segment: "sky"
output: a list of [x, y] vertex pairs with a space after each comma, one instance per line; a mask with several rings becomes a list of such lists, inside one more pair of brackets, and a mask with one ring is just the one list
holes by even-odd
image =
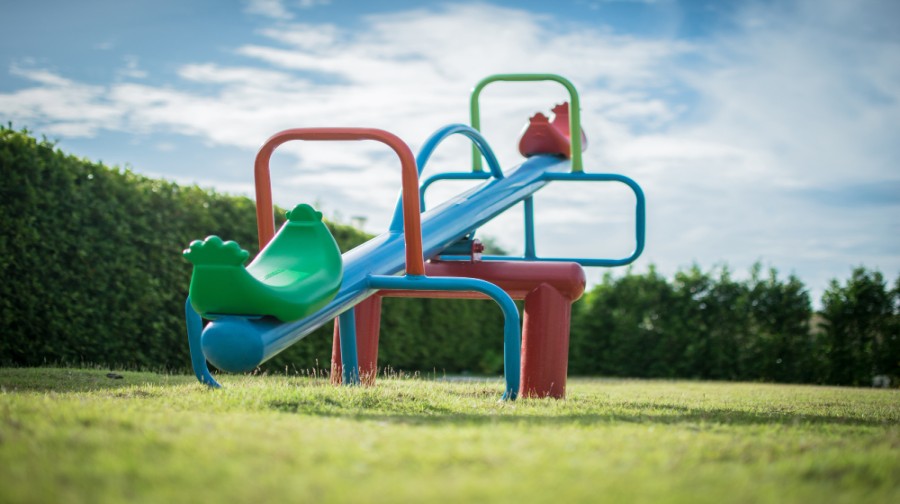
[[[831, 279], [846, 279], [855, 265], [881, 270], [892, 282], [900, 272], [900, 2], [889, 0], [708, 1], [648, 0], [462, 1], [444, 2], [320, 0], [139, 0], [31, 1], [0, 0], [0, 121], [54, 139], [63, 151], [145, 174], [234, 194], [253, 195], [252, 167], [257, 148], [273, 133], [293, 127], [350, 126], [382, 128], [398, 135], [416, 152], [432, 132], [449, 123], [468, 123], [468, 98], [473, 85], [495, 73], [559, 73], [579, 89], [587, 146], [585, 171], [621, 173], [638, 181], [647, 196], [647, 245], [633, 269], [642, 273], [652, 265], [667, 277], [695, 263], [705, 270], [726, 265], [741, 279], [755, 262], [802, 278], [816, 303]], [[400, 171], [395, 155], [376, 142], [319, 143], [286, 144], [272, 159], [275, 204], [313, 203], [332, 219], [361, 222], [371, 234], [385, 231], [399, 191]], [[554, 184], [535, 195], [537, 250], [542, 257], [626, 257], [634, 248], [634, 198], [624, 186], [612, 184]], [[522, 162], [516, 141], [529, 116], [567, 100], [563, 87], [552, 83], [497, 83], [482, 92], [482, 130], [506, 170]], [[522, 209], [514, 208], [479, 231], [514, 253], [522, 253]], [[469, 144], [461, 137], [444, 142], [424, 173], [470, 170]], [[433, 206], [466, 187], [463, 183], [444, 183], [430, 190], [426, 204]], [[597, 282], [604, 271], [591, 269], [588, 281]]]

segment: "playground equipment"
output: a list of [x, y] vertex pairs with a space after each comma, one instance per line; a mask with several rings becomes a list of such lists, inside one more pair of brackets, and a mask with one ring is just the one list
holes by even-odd
[[[553, 74], [503, 74], [485, 78], [473, 90], [470, 107], [472, 125], [448, 125], [429, 137], [415, 159], [405, 142], [383, 130], [360, 128], [305, 128], [285, 130], [267, 140], [256, 157], [255, 175], [260, 253], [247, 267], [242, 265], [250, 256], [235, 243], [212, 237], [192, 243], [185, 255], [195, 266], [185, 310], [192, 363], [197, 378], [208, 386], [219, 387], [206, 365], [208, 361], [220, 369], [237, 373], [251, 370], [336, 317], [332, 363], [333, 382], [346, 384], [375, 383], [382, 296], [492, 298], [503, 311], [505, 398], [565, 396], [571, 304], [582, 295], [586, 283], [582, 266], [621, 266], [635, 261], [644, 247], [645, 201], [638, 183], [623, 175], [584, 173], [581, 153], [586, 142], [581, 129], [578, 93], [568, 80]], [[403, 189], [388, 231], [339, 256], [335, 242], [321, 221], [321, 214], [302, 204], [288, 213], [288, 222], [275, 234], [268, 159], [279, 145], [295, 140], [314, 141], [377, 140], [391, 147], [400, 159]], [[635, 195], [635, 250], [625, 258], [539, 258], [535, 251], [533, 194], [551, 182], [623, 182]], [[571, 106], [556, 106], [552, 121], [540, 114], [533, 117], [520, 142], [520, 151], [528, 160], [504, 173], [480, 131], [479, 94], [486, 85], [499, 81], [548, 81], [560, 82], [569, 92]], [[477, 229], [519, 202], [524, 202], [525, 252], [522, 257], [486, 256], [474, 234]], [[473, 171], [432, 175], [419, 188], [419, 176], [435, 149], [445, 138], [459, 134], [473, 140]], [[434, 181], [464, 179], [485, 181], [432, 209], [425, 210], [424, 193]], [[519, 314], [513, 299], [525, 299], [524, 324], [521, 336]], [[211, 320], [204, 329], [201, 316]]]

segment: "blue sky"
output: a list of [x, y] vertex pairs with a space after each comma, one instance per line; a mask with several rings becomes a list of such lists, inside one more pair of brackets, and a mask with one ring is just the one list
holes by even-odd
[[[740, 1], [610, 0], [441, 2], [316, 0], [192, 1], [2, 1], [0, 21], [0, 119], [55, 139], [68, 152], [151, 175], [239, 194], [252, 194], [252, 160], [265, 138], [284, 128], [316, 126], [369, 126], [394, 131], [416, 150], [432, 131], [447, 123], [466, 122], [470, 87], [487, 74], [510, 72], [555, 72], [570, 78], [580, 90], [588, 146], [586, 170], [624, 173], [642, 183], [648, 198], [648, 244], [637, 270], [653, 262], [665, 275], [696, 262], [706, 269], [726, 262], [741, 277], [755, 260], [803, 278], [817, 299], [831, 278], [846, 278], [854, 265], [878, 268], [892, 279], [900, 272], [900, 58], [900, 1]], [[365, 216], [368, 232], [383, 230], [399, 187], [399, 170], [391, 154], [376, 144], [291, 145], [274, 157], [275, 200], [284, 206], [313, 201], [332, 217]], [[566, 185], [542, 191], [537, 200], [540, 255], [623, 256], [631, 251], [631, 198], [622, 188]], [[502, 84], [483, 93], [483, 129], [505, 167], [520, 163], [515, 141], [527, 117], [566, 99], [561, 89], [551, 85]], [[459, 138], [441, 148], [427, 171], [466, 170], [468, 146]], [[512, 212], [484, 229], [511, 250], [521, 250], [521, 214]], [[449, 185], [436, 188], [429, 201], [436, 203], [461, 187]]]

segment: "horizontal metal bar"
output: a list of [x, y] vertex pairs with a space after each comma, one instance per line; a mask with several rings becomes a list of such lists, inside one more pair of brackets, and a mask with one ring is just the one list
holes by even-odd
[[[504, 177], [500, 164], [487, 141], [475, 128], [462, 124], [452, 124], [439, 129], [428, 138], [416, 156], [417, 174], [420, 176], [435, 150], [444, 140], [453, 135], [460, 134], [470, 139], [473, 144], [473, 148], [480, 152], [488, 162], [491, 174], [495, 178], [500, 179]], [[402, 197], [397, 203], [389, 229], [393, 232], [402, 232], [404, 224], [402, 211], [403, 205]], [[434, 181], [430, 179], [419, 190], [419, 203], [424, 206], [424, 190]], [[489, 176], [479, 177], [469, 177], [470, 178], [489, 178]], [[422, 206], [420, 211], [424, 212], [426, 208]], [[445, 178], [456, 178], [451, 176]]]
[[385, 290], [457, 291], [472, 291], [481, 293], [490, 297], [499, 304], [504, 316], [504, 372], [506, 387], [502, 400], [513, 400], [517, 397], [520, 383], [521, 343], [519, 324], [520, 320], [517, 307], [511, 297], [501, 288], [487, 281], [473, 278], [451, 277], [432, 277], [408, 275], [400, 277], [371, 275], [368, 279], [368, 287], [372, 289]]

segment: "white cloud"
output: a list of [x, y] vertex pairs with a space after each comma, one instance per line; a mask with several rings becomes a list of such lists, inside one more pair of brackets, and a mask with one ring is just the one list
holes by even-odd
[[262, 30], [262, 34], [270, 38], [302, 50], [316, 50], [327, 49], [333, 47], [338, 43], [340, 32], [336, 26], [331, 24], [316, 25], [304, 24], [295, 24]]
[[24, 78], [33, 82], [51, 87], [58, 87], [75, 86], [74, 82], [55, 74], [48, 70], [36, 68], [26, 68], [14, 63], [10, 67], [10, 74]]
[[330, 0], [298, 0], [286, 3], [284, 0], [246, 0], [245, 12], [251, 14], [258, 15], [284, 21], [293, 19], [294, 15], [290, 11], [289, 7], [295, 7], [301, 9], [307, 9], [330, 4]]
[[259, 15], [280, 20], [288, 20], [294, 17], [285, 6], [283, 0], [246, 0], [245, 12], [252, 14]]
[[872, 2], [849, 13], [842, 2], [798, 2], [774, 11], [769, 4], [752, 4], [736, 18], [744, 30], [721, 34], [696, 49], [703, 65], [676, 68], [674, 77], [697, 101], [680, 117], [683, 105], [665, 100], [665, 92], [656, 95], [663, 103], [650, 132], [642, 131], [639, 111], [661, 107], [649, 100], [607, 106], [601, 141], [606, 161], [635, 175], [648, 194], [650, 232], [646, 257], [668, 271], [693, 259], [707, 266], [723, 259], [740, 267], [760, 258], [802, 275], [818, 295], [829, 277], [845, 277], [852, 265], [880, 266], [891, 275], [900, 270], [900, 228], [890, 214], [896, 213], [900, 196], [881, 198], [868, 207], [836, 204], [822, 197], [809, 197], [822, 191], [839, 195], [865, 184], [896, 184], [900, 177], [895, 165], [900, 156], [900, 145], [893, 139], [900, 122], [900, 44], [886, 27], [885, 3]]
[[139, 79], [143, 79], [147, 77], [147, 72], [141, 69], [139, 63], [139, 57], [132, 55], [124, 56], [125, 67], [118, 71], [118, 76], [122, 78]]
[[9, 72], [37, 84], [13, 93], [0, 94], [0, 110], [10, 121], [30, 125], [40, 125], [43, 133], [54, 135], [73, 137], [90, 137], [105, 129], [115, 129], [121, 127], [122, 112], [117, 105], [104, 99], [105, 87], [84, 84], [67, 79], [47, 70], [20, 67], [14, 64]]
[[115, 41], [111, 40], [107, 40], [94, 44], [93, 48], [99, 51], [108, 51], [113, 50], [116, 46]]
[[[261, 32], [269, 41], [234, 48], [247, 63], [194, 62], [180, 66], [178, 79], [204, 87], [201, 93], [177, 80], [162, 86], [131, 81], [88, 86], [45, 69], [12, 67], [10, 71], [34, 84], [18, 91], [0, 94], [0, 112], [16, 122], [63, 136], [96, 135], [108, 130], [148, 134], [159, 132], [189, 136], [206, 145], [237, 147], [251, 153], [270, 135], [284, 128], [318, 126], [369, 126], [394, 131], [416, 149], [430, 132], [449, 122], [468, 122], [468, 92], [479, 79], [493, 73], [542, 71], [564, 74], [579, 87], [590, 147], [585, 155], [587, 170], [622, 172], [640, 181], [648, 197], [648, 244], [643, 262], [655, 261], [665, 273], [696, 260], [707, 266], [725, 260], [739, 269], [762, 257], [821, 286], [829, 276], [845, 276], [851, 265], [863, 263], [898, 271], [899, 230], [884, 205], [847, 209], [808, 196], [818, 189], [837, 191], [861, 181], [898, 180], [895, 164], [900, 154], [895, 138], [900, 122], [900, 45], [879, 2], [849, 11], [838, 2], [796, 2], [789, 7], [749, 4], [734, 18], [739, 30], [692, 42], [617, 35], [608, 30], [487, 4], [450, 5], [368, 17], [352, 31], [333, 25], [286, 23], [292, 16], [283, 2], [256, 2], [247, 7], [279, 21]], [[396, 158], [382, 146], [365, 142], [339, 146], [329, 143], [284, 146], [274, 160], [275, 198], [284, 205], [315, 200], [345, 215], [368, 215], [371, 231], [386, 227], [400, 184]], [[631, 245], [633, 201], [627, 192], [588, 185], [546, 195], [541, 204], [547, 253], [619, 254]], [[515, 140], [528, 116], [567, 98], [559, 85], [503, 83], [488, 87], [482, 97], [484, 131], [506, 167], [519, 162]], [[468, 169], [469, 144], [455, 138], [439, 149], [426, 172]], [[504, 245], [520, 243], [521, 217], [514, 214], [495, 229]], [[215, 172], [191, 166], [195, 180], [215, 182]], [[435, 187], [434, 201], [447, 196], [451, 190]], [[187, 167], [172, 166], [180, 178]]]
[[297, 2], [297, 6], [302, 9], [307, 9], [319, 6], [327, 5], [331, 3], [331, 0], [300, 0]]

